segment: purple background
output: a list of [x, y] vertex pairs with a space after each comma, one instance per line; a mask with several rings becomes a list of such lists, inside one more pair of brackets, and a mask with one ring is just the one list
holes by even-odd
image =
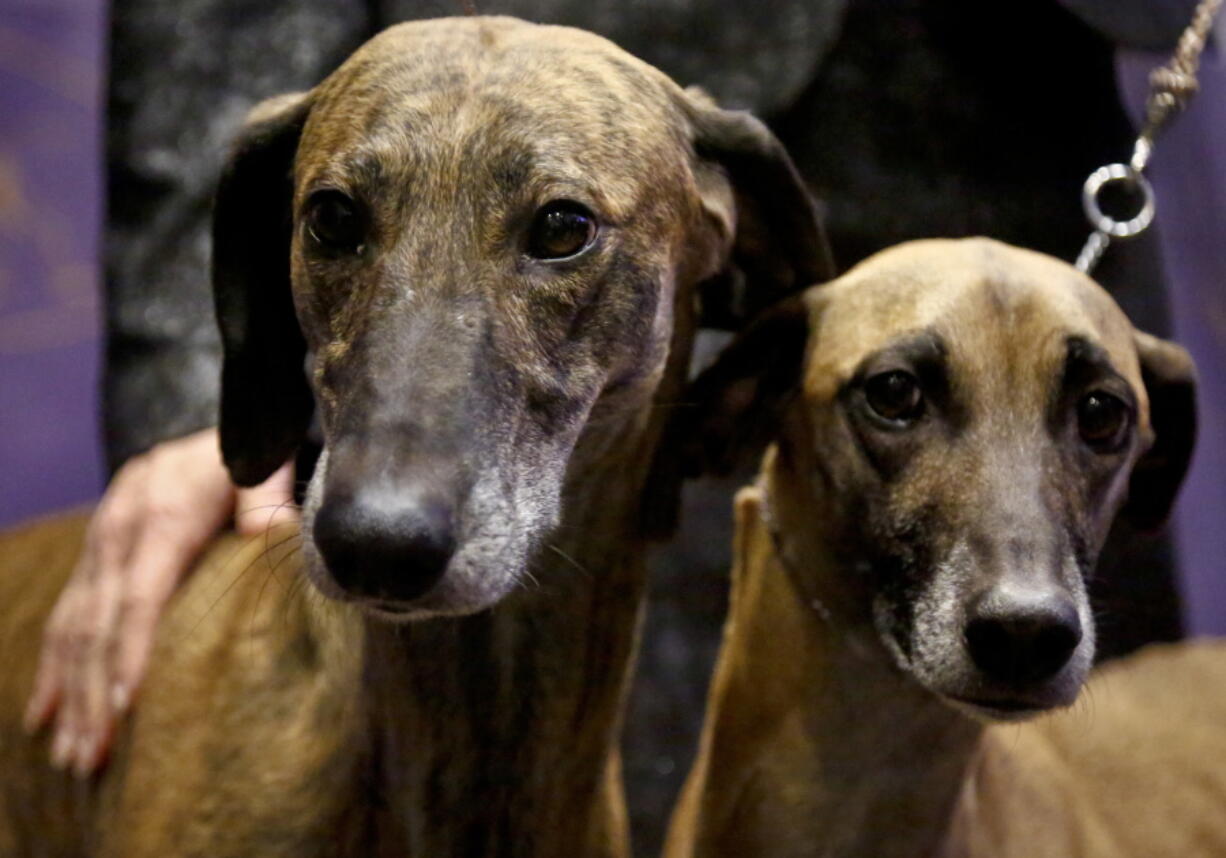
[[[102, 76], [106, 20], [103, 0], [0, 0], [0, 525], [97, 498], [103, 479], [97, 418], [99, 251]], [[1201, 437], [1193, 468], [1177, 511], [1176, 527], [1182, 559], [1187, 621], [1191, 632], [1226, 634], [1226, 579], [1219, 573], [1226, 554], [1226, 447], [1219, 432], [1226, 415], [1226, 73], [1226, 61], [1211, 54], [1202, 62], [1202, 96], [1159, 144], [1152, 168], [1177, 337], [1193, 352], [1201, 371]], [[1166, 57], [1127, 53], [1119, 58], [1120, 81], [1133, 109], [1143, 101], [1148, 70]]]
[[[1226, 422], [1226, 56], [1220, 51], [1203, 56], [1200, 74], [1201, 93], [1188, 110], [1157, 143], [1150, 172], [1158, 203], [1158, 221], [1170, 292], [1172, 318], [1177, 339], [1191, 351], [1200, 371], [1198, 444], [1189, 477], [1184, 485], [1175, 518], [1187, 627], [1190, 633], [1226, 634], [1226, 520], [1226, 448], [1221, 431]], [[1149, 70], [1167, 58], [1125, 53], [1118, 62], [1120, 83], [1135, 117], [1141, 117]], [[1226, 45], [1226, 16], [1220, 16], [1216, 28], [1218, 46]]]
[[104, 3], [97, 0], [0, 0], [0, 522], [8, 522], [96, 497], [103, 478], [97, 426], [98, 318], [98, 229], [101, 214], [100, 127], [102, 48], [105, 30]]

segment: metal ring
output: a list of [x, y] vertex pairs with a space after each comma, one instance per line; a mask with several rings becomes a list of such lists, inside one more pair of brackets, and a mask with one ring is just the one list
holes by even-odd
[[[1115, 238], [1128, 238], [1141, 234], [1151, 223], [1155, 214], [1154, 192], [1151, 185], [1142, 173], [1125, 164], [1115, 163], [1098, 168], [1087, 179], [1083, 188], [1083, 207], [1087, 217], [1094, 228]], [[1129, 220], [1119, 221], [1103, 213], [1097, 198], [1104, 187], [1113, 182], [1126, 182], [1141, 190], [1143, 198], [1141, 210]]]

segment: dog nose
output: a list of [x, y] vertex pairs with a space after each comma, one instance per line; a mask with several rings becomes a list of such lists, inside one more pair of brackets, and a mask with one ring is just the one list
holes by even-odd
[[965, 637], [972, 660], [985, 674], [996, 680], [1016, 684], [1034, 683], [1051, 678], [1067, 664], [1082, 637], [1082, 628], [1076, 608], [1070, 599], [1061, 593], [1038, 597], [1006, 596], [996, 593], [981, 599], [974, 607], [965, 629]]
[[317, 512], [313, 527], [313, 538], [333, 579], [346, 592], [355, 596], [390, 601], [408, 601], [423, 595], [441, 579], [456, 548], [452, 511], [448, 503], [420, 492], [408, 491], [389, 496], [343, 495], [326, 498]]

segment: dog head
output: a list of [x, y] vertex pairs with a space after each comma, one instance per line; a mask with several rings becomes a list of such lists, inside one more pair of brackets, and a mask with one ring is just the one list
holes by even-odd
[[[316, 402], [324, 446], [303, 510], [309, 573], [323, 592], [391, 618], [467, 613], [489, 606], [516, 586], [540, 540], [558, 520], [564, 483], [577, 469], [575, 450], [600, 425], [613, 434], [642, 421], [668, 367], [685, 367], [698, 285], [736, 260], [749, 274], [750, 307], [802, 285], [828, 265], [813, 205], [779, 143], [752, 117], [719, 109], [601, 38], [579, 31], [500, 18], [469, 17], [402, 24], [376, 36], [314, 90], [264, 102], [250, 116], [221, 181], [215, 209], [214, 286], [225, 351], [221, 427], [224, 458], [239, 485], [257, 484], [301, 444]], [[730, 315], [714, 297], [701, 310], [712, 318]]]
[[755, 323], [694, 386], [700, 443], [690, 453], [696, 469], [726, 467], [737, 451], [769, 432], [778, 439], [763, 474], [783, 558], [808, 598], [818, 600], [853, 632], [881, 642], [898, 667], [944, 699], [982, 718], [1014, 718], [1073, 702], [1094, 659], [1094, 625], [1085, 582], [1120, 507], [1145, 527], [1164, 519], [1191, 457], [1195, 418], [1193, 363], [1183, 349], [1135, 330], [1104, 289], [1060, 260], [984, 239], [907, 243], [871, 258], [838, 280], [790, 300]]

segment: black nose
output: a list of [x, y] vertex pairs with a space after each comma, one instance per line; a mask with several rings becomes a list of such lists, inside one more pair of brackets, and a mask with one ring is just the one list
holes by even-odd
[[990, 594], [974, 607], [965, 629], [965, 637], [972, 660], [986, 674], [993, 679], [1014, 684], [1034, 683], [1051, 678], [1066, 665], [1083, 636], [1077, 609], [1066, 595], [1054, 594], [1038, 598], [1003, 597], [998, 594]]
[[326, 497], [316, 514], [312, 535], [330, 574], [340, 587], [353, 596], [400, 602], [417, 598], [432, 588], [443, 575], [456, 547], [451, 507], [445, 502], [418, 492], [407, 491], [389, 495], [357, 494]]

